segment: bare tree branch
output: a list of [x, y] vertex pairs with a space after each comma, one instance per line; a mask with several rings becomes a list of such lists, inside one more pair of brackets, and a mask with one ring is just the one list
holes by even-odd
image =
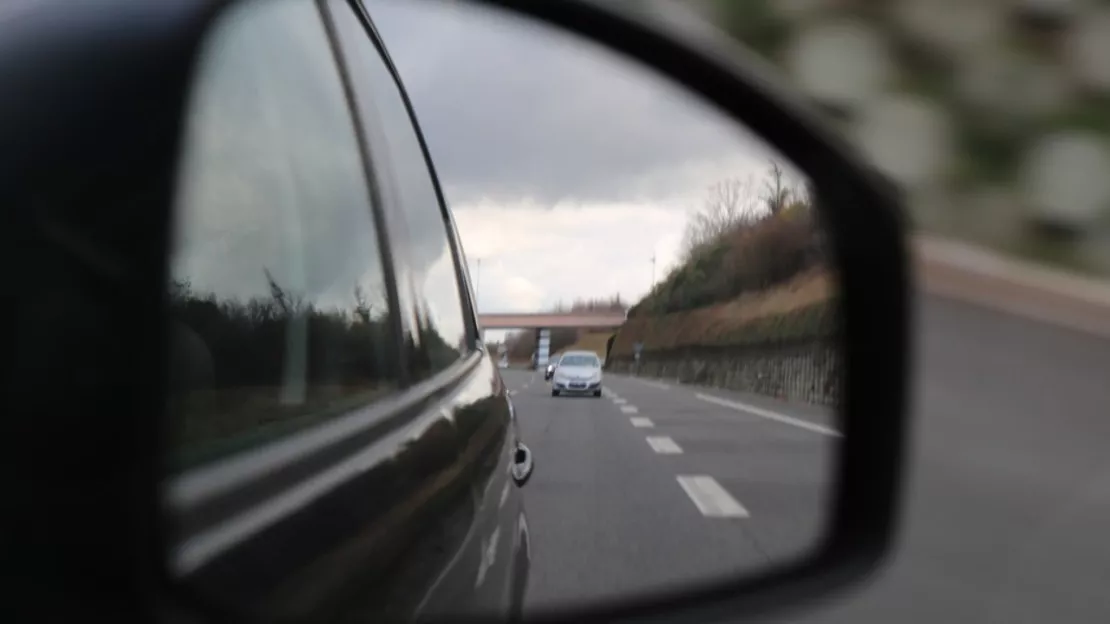
[[364, 290], [361, 285], [356, 284], [353, 290], [353, 296], [355, 303], [354, 313], [364, 323], [370, 323], [372, 319], [374, 308], [373, 303], [368, 302]]
[[763, 200], [769, 214], [773, 216], [778, 214], [793, 201], [795, 193], [786, 177], [782, 166], [776, 161], [771, 160], [769, 177], [764, 183], [764, 191]]
[[704, 244], [717, 239], [727, 232], [751, 223], [757, 219], [759, 203], [754, 190], [754, 179], [750, 176], [744, 179], [732, 178], [724, 180], [710, 187], [705, 202], [701, 208], [692, 215], [687, 224], [683, 249], [686, 254]]

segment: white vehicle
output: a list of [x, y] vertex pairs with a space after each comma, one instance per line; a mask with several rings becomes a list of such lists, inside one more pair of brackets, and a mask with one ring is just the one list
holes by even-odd
[[563, 394], [591, 394], [595, 397], [600, 397], [602, 393], [602, 372], [600, 359], [593, 351], [569, 351], [562, 354], [553, 373], [551, 391], [552, 396], [559, 396]]

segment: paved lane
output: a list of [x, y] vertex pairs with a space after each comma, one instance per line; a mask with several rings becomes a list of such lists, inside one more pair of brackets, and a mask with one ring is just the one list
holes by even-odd
[[[537, 471], [525, 491], [535, 557], [528, 597], [530, 611], [570, 600], [586, 600], [664, 588], [721, 574], [735, 574], [803, 553], [820, 535], [827, 470], [825, 466], [837, 436], [770, 419], [767, 400], [685, 388], [673, 388], [607, 375], [604, 398], [551, 397], [543, 376], [524, 371], [505, 371], [524, 434], [537, 459]], [[812, 417], [815, 424], [828, 423], [828, 414], [792, 414], [796, 418]], [[728, 406], [698, 398], [698, 393], [729, 401]], [[738, 400], [758, 413], [743, 411]]]
[[[1100, 623], [1110, 620], [1110, 446], [1110, 342], [932, 297], [919, 305], [920, 344], [916, 364], [915, 425], [904, 530], [898, 551], [874, 582], [815, 611], [783, 620], [810, 624], [878, 622]], [[814, 496], [831, 437], [695, 398], [700, 393], [782, 413], [835, 429], [827, 414], [812, 408], [783, 409], [775, 400], [615, 377], [608, 383], [621, 399], [551, 399], [539, 377], [516, 396], [522, 426], [537, 454], [537, 474], [526, 494], [537, 553], [528, 606], [671, 583], [683, 577], [757, 564], [810, 534], [821, 509]], [[675, 480], [677, 474], [709, 475], [751, 514], [747, 518], [704, 517]], [[683, 452], [657, 454], [646, 441], [647, 436], [668, 436]], [[508, 372], [511, 388], [526, 383], [531, 373]]]
[[874, 622], [933, 623], [939, 621], [1014, 624], [1041, 622], [1100, 623], [1110, 621], [1110, 480], [1110, 342], [949, 301], [925, 299], [919, 307], [920, 345], [916, 365], [915, 427], [904, 531], [898, 553], [871, 586], [841, 598], [828, 608], [794, 620], [813, 624]]

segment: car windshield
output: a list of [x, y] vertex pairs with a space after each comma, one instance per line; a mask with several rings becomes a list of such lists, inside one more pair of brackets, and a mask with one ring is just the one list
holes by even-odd
[[592, 355], [567, 355], [562, 358], [559, 363], [559, 366], [572, 366], [593, 367], [597, 367], [599, 361], [597, 357]]

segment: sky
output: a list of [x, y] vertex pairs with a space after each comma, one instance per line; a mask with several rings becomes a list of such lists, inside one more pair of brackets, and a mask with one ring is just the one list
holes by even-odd
[[[619, 297], [633, 304], [677, 262], [689, 213], [702, 206], [708, 187], [728, 177], [749, 177], [766, 171], [771, 153], [745, 129], [636, 64], [564, 33], [472, 5], [436, 0], [372, 0], [367, 3], [414, 106], [466, 254], [480, 312], [531, 312], [579, 299]], [[192, 93], [179, 182], [174, 272], [196, 289], [225, 298], [269, 297], [271, 281], [318, 307], [351, 309], [359, 289], [382, 311], [383, 272], [363, 162], [328, 38], [312, 4], [293, 0], [235, 4], [208, 39]], [[394, 249], [403, 254], [434, 321], [452, 345], [463, 331], [450, 253], [428, 170], [392, 80], [346, 1], [330, 0], [353, 75], [358, 105], [367, 120], [371, 168], [378, 170], [378, 194], [406, 207], [408, 240]], [[505, 332], [487, 332], [487, 338], [499, 340]]]
[[[433, 0], [373, 0], [367, 4], [410, 96], [458, 227], [478, 295], [480, 312], [539, 311], [557, 302], [615, 295], [634, 303], [650, 289], [654, 272], [656, 279], [677, 263], [688, 213], [701, 205], [708, 186], [726, 177], [760, 174], [772, 153], [748, 131], [632, 61], [566, 33], [486, 8]], [[497, 340], [504, 332], [488, 332], [488, 337]]]

